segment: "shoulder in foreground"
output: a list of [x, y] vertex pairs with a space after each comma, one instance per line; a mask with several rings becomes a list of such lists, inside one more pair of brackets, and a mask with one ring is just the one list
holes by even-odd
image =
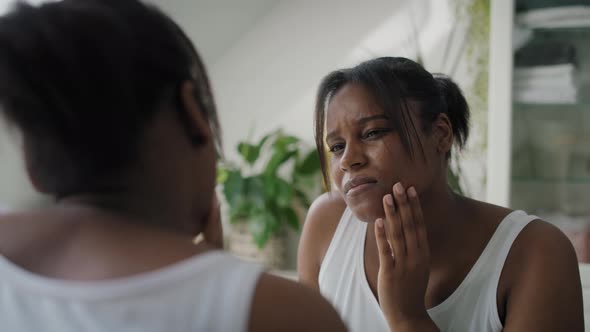
[[526, 226], [518, 236], [511, 249], [504, 269], [510, 277], [510, 294], [506, 305], [507, 309], [505, 331], [583, 331], [584, 319], [581, 283], [577, 258], [571, 242], [557, 227], [541, 220], [535, 220]]
[[345, 326], [332, 306], [317, 292], [305, 286], [273, 275], [263, 274], [258, 283], [252, 304], [249, 326], [249, 331], [346, 331]]
[[527, 261], [527, 264], [541, 264], [545, 265], [551, 262], [560, 263], [562, 264], [566, 262], [577, 264], [577, 258], [572, 243], [562, 231], [555, 226], [543, 220], [538, 219], [531, 222], [524, 228], [515, 241], [513, 249], [518, 256]]
[[13, 245], [14, 239], [18, 237], [22, 223], [18, 223], [19, 219], [24, 219], [19, 214], [0, 212], [0, 255], [4, 254], [5, 255]]

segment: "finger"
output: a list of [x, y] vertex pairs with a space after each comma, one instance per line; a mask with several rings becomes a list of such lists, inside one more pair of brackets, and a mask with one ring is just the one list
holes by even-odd
[[379, 255], [380, 269], [386, 269], [383, 271], [387, 271], [387, 269], [392, 269], [394, 266], [394, 256], [389, 243], [387, 237], [384, 226], [383, 219], [380, 218], [375, 221], [375, 231], [376, 239]]
[[401, 223], [393, 203], [393, 198], [391, 194], [387, 194], [383, 199], [383, 204], [385, 212], [386, 218], [384, 225], [388, 240], [392, 248], [394, 254], [396, 258], [396, 262], [403, 263], [405, 255], [405, 247]]
[[401, 221], [406, 252], [408, 256], [414, 256], [417, 252], [417, 239], [414, 220], [412, 213], [411, 207], [409, 204], [408, 200], [404, 186], [400, 183], [396, 183], [393, 188], [394, 195], [398, 213], [400, 217]]
[[429, 254], [429, 248], [427, 235], [427, 231], [419, 198], [417, 192], [414, 187], [413, 187], [408, 190], [409, 201], [412, 208], [416, 230], [418, 245], [420, 251]]

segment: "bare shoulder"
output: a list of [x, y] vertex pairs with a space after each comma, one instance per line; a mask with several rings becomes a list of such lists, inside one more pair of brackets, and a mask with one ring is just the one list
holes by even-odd
[[48, 241], [54, 241], [57, 233], [71, 231], [71, 229], [61, 224], [57, 223], [54, 211], [46, 210], [25, 211], [10, 213], [0, 213], [0, 253], [6, 257], [30, 253], [42, 246]]
[[505, 274], [510, 285], [506, 300], [506, 331], [519, 330], [552, 331], [556, 330], [583, 331], [583, 309], [581, 284], [578, 263], [574, 249], [569, 239], [556, 227], [542, 220], [536, 220], [529, 223], [520, 233], [513, 244], [505, 264], [503, 274]]
[[12, 251], [15, 247], [19, 247], [21, 242], [28, 239], [31, 231], [27, 228], [26, 221], [29, 219], [27, 214], [19, 213], [0, 213], [0, 254], [5, 255]]
[[309, 210], [304, 224], [298, 251], [298, 272], [300, 281], [313, 288], [319, 289], [318, 281], [317, 279], [322, 261], [327, 251], [342, 214], [346, 207], [345, 202], [337, 192], [323, 194], [314, 201]]
[[563, 232], [553, 225], [540, 219], [538, 219], [529, 223], [516, 238], [509, 255], [509, 259], [518, 261], [518, 265], [524, 268], [529, 267], [541, 268], [547, 270], [552, 270], [559, 267], [566, 268], [575, 268], [577, 274], [577, 260], [575, 251], [570, 241]]
[[308, 233], [317, 239], [324, 240], [320, 242], [330, 241], [341, 217], [346, 207], [346, 204], [339, 193], [333, 192], [320, 195], [312, 204], [308, 212], [304, 226], [304, 232]]
[[332, 306], [317, 292], [303, 285], [275, 276], [263, 274], [258, 283], [252, 303], [249, 326], [249, 331], [346, 331], [345, 326]]

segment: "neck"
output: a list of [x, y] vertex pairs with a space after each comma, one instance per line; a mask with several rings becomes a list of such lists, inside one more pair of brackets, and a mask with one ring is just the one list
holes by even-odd
[[[468, 199], [454, 193], [446, 184], [438, 187], [439, 189], [424, 193], [420, 197], [421, 205], [428, 236], [429, 247], [431, 254], [442, 251], [440, 249], [446, 244], [446, 240], [450, 238], [450, 233], [456, 232], [461, 222], [465, 220], [464, 213]], [[372, 249], [377, 254], [375, 237], [373, 223], [369, 223], [367, 233], [367, 247]]]
[[98, 191], [74, 194], [60, 199], [58, 205], [66, 207], [79, 207], [86, 208], [132, 223], [149, 225], [176, 231], [195, 234], [199, 232], [201, 225], [191, 221], [195, 220], [191, 208], [183, 205], [183, 199], [167, 193], [174, 192], [148, 182], [144, 181], [142, 185], [120, 184]]
[[445, 239], [451, 238], [448, 233], [456, 232], [458, 226], [464, 219], [466, 199], [452, 191], [447, 185], [441, 187], [438, 191], [426, 193], [420, 198], [422, 210], [427, 231], [430, 250], [434, 252], [445, 244]]

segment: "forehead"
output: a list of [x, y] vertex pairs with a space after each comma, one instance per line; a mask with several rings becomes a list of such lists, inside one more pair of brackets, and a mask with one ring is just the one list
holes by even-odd
[[382, 108], [379, 106], [374, 97], [366, 88], [359, 84], [347, 84], [336, 92], [329, 101], [326, 111], [326, 126], [329, 128], [336, 125], [340, 122], [356, 122], [363, 118], [384, 113]]

